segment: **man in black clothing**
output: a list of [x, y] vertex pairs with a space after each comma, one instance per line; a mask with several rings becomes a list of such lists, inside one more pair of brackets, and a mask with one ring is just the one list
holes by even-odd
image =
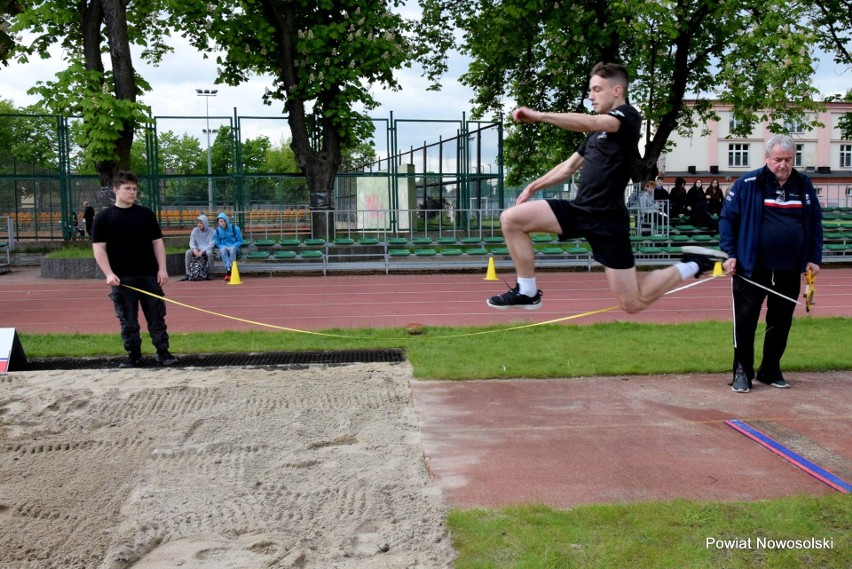
[[[534, 271], [535, 253], [530, 236], [534, 232], [556, 233], [564, 240], [583, 237], [589, 241], [594, 259], [604, 266], [609, 285], [622, 309], [629, 313], [641, 311], [685, 279], [713, 269], [715, 262], [727, 257], [724, 253], [699, 247], [685, 248], [683, 262], [646, 274], [642, 281], [638, 281], [630, 237], [630, 219], [624, 197], [638, 153], [641, 115], [627, 103], [628, 75], [624, 67], [611, 63], [599, 63], [591, 70], [589, 82], [589, 99], [596, 114], [539, 112], [522, 106], [513, 112], [515, 122], [545, 122], [567, 130], [588, 133], [586, 139], [568, 159], [528, 185], [519, 196], [515, 205], [501, 214], [502, 230], [517, 272], [517, 285], [505, 293], [489, 298], [486, 304], [501, 311], [512, 307], [530, 310], [540, 309], [542, 292], [537, 289]], [[530, 200], [535, 192], [567, 181], [582, 166], [581, 187], [574, 200]]]
[[152, 341], [157, 351], [156, 362], [164, 366], [173, 365], [177, 360], [169, 351], [169, 338], [165, 321], [166, 308], [163, 300], [136, 291], [121, 285], [131, 286], [159, 296], [164, 296], [161, 286], [168, 282], [165, 248], [160, 227], [153, 212], [147, 208], [136, 204], [138, 180], [132, 173], [118, 172], [114, 178], [115, 204], [101, 211], [94, 219], [92, 230], [94, 256], [100, 269], [106, 276], [106, 284], [112, 287], [110, 297], [113, 301], [116, 314], [121, 324], [121, 335], [128, 357], [119, 367], [137, 367], [141, 359], [141, 341], [138, 311], [141, 305]]
[[83, 216], [86, 234], [91, 237], [92, 233], [92, 225], [95, 214], [94, 208], [90, 205], [88, 201], [83, 201], [84, 211]]

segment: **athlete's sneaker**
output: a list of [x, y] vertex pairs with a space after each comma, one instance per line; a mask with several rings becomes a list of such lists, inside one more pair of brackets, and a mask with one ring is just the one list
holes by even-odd
[[519, 284], [509, 290], [505, 293], [500, 295], [490, 297], [487, 301], [488, 306], [501, 310], [505, 310], [514, 307], [529, 310], [538, 310], [541, 306], [542, 291], [539, 289], [534, 297], [530, 297], [519, 293]]
[[790, 387], [790, 385], [784, 378], [779, 369], [777, 372], [769, 374], [762, 373], [759, 369], [755, 379], [763, 383], [777, 388], [786, 389]]
[[684, 246], [682, 249], [683, 255], [682, 262], [696, 262], [700, 270], [696, 273], [695, 278], [699, 278], [704, 272], [712, 272], [717, 262], [723, 262], [729, 257], [725, 252], [713, 249], [697, 246]]
[[158, 365], [165, 367], [174, 365], [179, 360], [168, 351], [160, 352], [156, 355], [156, 361]]
[[746, 393], [750, 391], [750, 383], [747, 376], [741, 366], [738, 366], [735, 372], [733, 380], [731, 384], [733, 392]]

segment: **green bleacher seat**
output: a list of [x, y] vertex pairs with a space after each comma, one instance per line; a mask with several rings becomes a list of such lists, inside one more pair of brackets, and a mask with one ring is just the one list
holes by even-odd
[[495, 255], [508, 255], [509, 251], [508, 247], [494, 247], [492, 248], [491, 249], [491, 253]]
[[454, 237], [439, 237], [436, 241], [436, 243], [443, 245], [449, 245], [456, 244], [458, 240]]
[[553, 236], [548, 234], [546, 235], [537, 234], [532, 236], [533, 243], [541, 244], [542, 243], [550, 243], [554, 240]]
[[437, 255], [437, 250], [432, 248], [424, 248], [420, 249], [415, 249], [415, 255], [418, 256], [433, 256]]
[[305, 247], [306, 246], [324, 246], [326, 243], [325, 239], [317, 238], [309, 238], [304, 240]]
[[350, 245], [354, 244], [355, 240], [352, 238], [335, 238], [333, 242], [336, 245]]
[[463, 251], [459, 248], [446, 248], [448, 249], [443, 249], [439, 252], [445, 256], [457, 256], [462, 255]]
[[470, 247], [465, 250], [468, 255], [486, 255], [490, 252], [484, 247]]
[[321, 258], [323, 255], [323, 251], [319, 250], [304, 250], [299, 253], [302, 258], [308, 259]]
[[408, 242], [407, 238], [399, 237], [390, 237], [387, 241], [389, 245], [404, 245], [408, 243]]
[[365, 238], [367, 237], [358, 239], [358, 243], [361, 245], [376, 245], [380, 242], [378, 238]]
[[278, 250], [273, 253], [274, 258], [281, 260], [294, 259], [296, 256], [296, 252], [293, 250]]
[[246, 258], [249, 260], [261, 260], [269, 258], [270, 252], [268, 251], [253, 251], [246, 254]]
[[501, 236], [487, 236], [482, 240], [487, 244], [501, 244], [505, 242], [504, 238]]
[[275, 245], [276, 243], [274, 239], [259, 239], [254, 241], [255, 246], [258, 247], [271, 247]]
[[299, 246], [301, 242], [298, 238], [282, 238], [279, 242], [280, 245], [286, 247], [292, 247]]
[[473, 244], [478, 244], [482, 241], [480, 237], [474, 236], [465, 236], [460, 239], [461, 244], [466, 244], [470, 245]]
[[426, 237], [416, 237], [412, 239], [412, 244], [417, 245], [429, 245], [433, 242], [432, 238]]
[[394, 257], [410, 256], [411, 252], [410, 249], [388, 249], [388, 255]]
[[656, 255], [663, 254], [667, 253], [667, 247], [661, 246], [643, 246], [638, 249], [640, 253], [647, 255]]
[[564, 253], [564, 251], [561, 247], [555, 246], [545, 247], [541, 248], [539, 252], [544, 255], [560, 255]]

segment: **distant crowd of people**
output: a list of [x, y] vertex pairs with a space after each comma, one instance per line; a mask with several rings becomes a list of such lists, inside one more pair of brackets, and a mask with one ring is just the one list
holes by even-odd
[[632, 206], [638, 206], [642, 213], [658, 216], [654, 219], [659, 224], [661, 215], [658, 201], [669, 201], [668, 214], [672, 220], [686, 216], [688, 224], [698, 227], [710, 229], [714, 231], [718, 230], [718, 220], [727, 191], [722, 189], [717, 178], [711, 179], [708, 187], [704, 189], [702, 179], [696, 179], [688, 190], [686, 189], [687, 181], [681, 177], [676, 177], [671, 190], [666, 190], [662, 177], [658, 177], [654, 180], [647, 180], [643, 186], [643, 191], [630, 200]]

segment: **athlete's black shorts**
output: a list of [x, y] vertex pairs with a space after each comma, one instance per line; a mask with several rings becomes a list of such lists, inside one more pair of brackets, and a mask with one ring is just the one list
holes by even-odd
[[593, 258], [605, 267], [616, 269], [628, 269], [635, 266], [635, 262], [630, 237], [630, 224], [628, 211], [614, 211], [591, 214], [576, 207], [573, 203], [566, 200], [550, 199], [547, 200], [562, 229], [560, 240], [566, 241], [583, 237], [590, 243]]

